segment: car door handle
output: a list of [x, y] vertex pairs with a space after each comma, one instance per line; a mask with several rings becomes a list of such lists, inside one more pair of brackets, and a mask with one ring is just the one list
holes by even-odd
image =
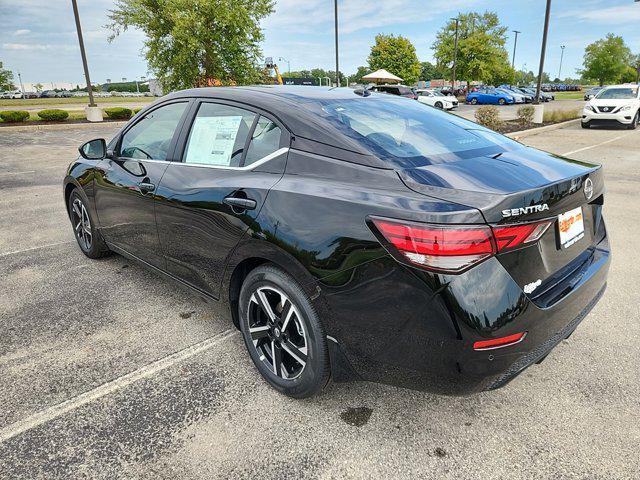
[[146, 193], [151, 192], [155, 190], [155, 184], [147, 182], [142, 182], [138, 183], [138, 185], [139, 189], [144, 193]]
[[224, 198], [223, 202], [229, 206], [244, 210], [252, 210], [256, 208], [257, 204], [255, 200], [251, 199], [238, 197], [233, 197], [232, 196]]

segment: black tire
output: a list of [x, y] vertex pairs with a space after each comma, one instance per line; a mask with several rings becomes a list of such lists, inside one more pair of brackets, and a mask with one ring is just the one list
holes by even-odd
[[86, 204], [86, 199], [81, 195], [77, 189], [74, 189], [69, 197], [68, 211], [75, 237], [82, 252], [88, 257], [92, 259], [98, 259], [109, 255], [112, 253], [107, 246], [102, 237], [90, 209]]
[[440, 103], [439, 101], [435, 103], [434, 106], [439, 109], [443, 109], [443, 105], [441, 101]]
[[[275, 389], [284, 394], [294, 398], [307, 398], [317, 394], [327, 385], [330, 375], [330, 370], [326, 336], [318, 316], [306, 294], [294, 279], [286, 273], [272, 265], [263, 265], [250, 272], [244, 281], [241, 289], [239, 301], [239, 321], [245, 344], [251, 358], [264, 379]], [[262, 305], [265, 298], [274, 316], [273, 322]], [[289, 315], [285, 312], [294, 311]]]
[[636, 130], [640, 121], [640, 110], [639, 110], [634, 117], [631, 124], [628, 127], [629, 130]]
[[587, 129], [591, 128], [590, 127], [590, 123], [588, 122], [581, 122], [581, 124], [582, 128]]
[[506, 101], [505, 99], [501, 98], [498, 101], [499, 105], [505, 105]]
[[478, 104], [478, 100], [477, 98], [473, 98], [470, 103], [473, 105], [474, 105]]

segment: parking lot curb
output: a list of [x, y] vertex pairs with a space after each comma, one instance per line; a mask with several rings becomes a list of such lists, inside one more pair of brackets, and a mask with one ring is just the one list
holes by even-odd
[[575, 119], [567, 121], [554, 124], [522, 131], [509, 133], [506, 136], [515, 140], [519, 140], [522, 138], [533, 136], [542, 133], [559, 129], [565, 128], [578, 123], [582, 120], [580, 119]]
[[120, 127], [124, 126], [127, 122], [125, 121], [114, 121], [112, 122], [96, 122], [60, 124], [48, 124], [28, 125], [24, 125], [0, 127], [0, 132], [8, 131], [9, 132], [25, 132], [43, 130], [66, 130], [78, 128], [101, 126]]

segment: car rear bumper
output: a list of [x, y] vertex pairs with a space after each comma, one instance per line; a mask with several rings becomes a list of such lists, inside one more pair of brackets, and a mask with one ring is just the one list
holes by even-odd
[[[609, 246], [606, 236], [567, 281], [568, 286], [560, 299], [548, 307], [540, 307], [515, 282], [495, 257], [456, 277], [435, 276], [396, 264], [391, 258], [382, 258], [357, 267], [347, 275], [341, 273], [339, 286], [329, 278], [321, 282], [322, 300], [328, 311], [327, 333], [336, 340], [337, 346], [357, 378], [443, 394], [466, 395], [503, 386], [532, 364], [540, 361], [559, 343], [570, 335], [600, 299], [605, 289], [610, 260]], [[527, 332], [525, 337], [519, 344], [492, 350], [474, 351], [474, 341], [511, 335], [519, 332]]]

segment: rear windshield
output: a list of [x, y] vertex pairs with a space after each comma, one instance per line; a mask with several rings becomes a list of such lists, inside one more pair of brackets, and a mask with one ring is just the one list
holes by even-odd
[[637, 98], [638, 92], [638, 87], [630, 87], [628, 88], [611, 88], [603, 90], [595, 97], [598, 99], [633, 99]]
[[313, 110], [345, 135], [355, 140], [379, 158], [393, 162], [397, 167], [408, 168], [469, 158], [476, 156], [496, 155], [505, 151], [525, 148], [516, 142], [474, 123], [425, 105], [416, 101], [373, 94], [369, 97], [337, 100], [321, 100], [305, 103], [305, 108]]

